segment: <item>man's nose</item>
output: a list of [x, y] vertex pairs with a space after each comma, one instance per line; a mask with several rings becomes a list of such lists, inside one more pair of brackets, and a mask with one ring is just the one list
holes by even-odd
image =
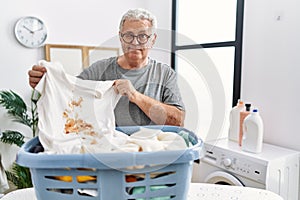
[[139, 45], [138, 38], [136, 36], [132, 39], [134, 40], [131, 42], [133, 45]]

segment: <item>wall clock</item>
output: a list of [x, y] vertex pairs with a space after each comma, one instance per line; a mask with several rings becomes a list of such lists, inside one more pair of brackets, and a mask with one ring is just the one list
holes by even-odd
[[36, 17], [31, 16], [27, 16], [18, 20], [15, 26], [15, 36], [19, 43], [26, 47], [31, 48], [37, 48], [41, 46], [45, 43], [47, 36], [47, 29], [43, 21]]

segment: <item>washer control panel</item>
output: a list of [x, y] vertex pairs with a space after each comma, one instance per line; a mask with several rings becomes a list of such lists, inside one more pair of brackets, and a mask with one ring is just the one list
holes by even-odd
[[263, 184], [265, 184], [266, 177], [267, 171], [267, 167], [268, 163], [266, 161], [252, 160], [246, 157], [245, 155], [222, 149], [220, 149], [213, 147], [209, 145], [205, 145], [205, 155], [203, 159], [203, 161], [207, 162], [213, 165], [228, 171], [245, 177], [254, 180]]

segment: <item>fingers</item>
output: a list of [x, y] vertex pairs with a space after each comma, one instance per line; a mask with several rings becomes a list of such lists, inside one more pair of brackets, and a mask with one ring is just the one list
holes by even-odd
[[43, 76], [46, 71], [46, 68], [42, 66], [34, 65], [31, 70], [28, 71], [29, 79], [29, 85], [33, 88], [35, 88], [37, 84], [38, 84], [40, 80]]
[[126, 96], [126, 92], [127, 88], [126, 90], [127, 86], [126, 88], [127, 82], [126, 84], [127, 80], [123, 80], [119, 79], [121, 80], [116, 80], [114, 83], [114, 89], [117, 94], [122, 94], [120, 95]]
[[135, 88], [134, 88], [129, 80], [121, 79], [114, 81], [114, 89], [117, 94], [121, 94], [122, 96], [126, 96], [130, 98], [135, 91]]
[[37, 65], [33, 66], [31, 70], [28, 71], [29, 78], [30, 77], [34, 77], [38, 78], [37, 77], [41, 78], [46, 71], [46, 68], [41, 66], [35, 66]]
[[31, 71], [34, 71], [43, 73], [43, 74], [47, 71], [45, 67], [43, 66], [37, 65], [35, 65], [33, 66]]
[[116, 80], [116, 82], [115, 80], [113, 84], [113, 88], [115, 92], [115, 93], [119, 94], [118, 90], [116, 84], [117, 86], [117, 82], [119, 80]]

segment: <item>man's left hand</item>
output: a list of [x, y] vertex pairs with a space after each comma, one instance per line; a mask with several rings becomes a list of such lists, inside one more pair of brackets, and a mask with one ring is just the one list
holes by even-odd
[[135, 93], [137, 92], [136, 89], [135, 89], [130, 81], [126, 79], [119, 79], [114, 82], [114, 88], [115, 92], [122, 95], [123, 96], [127, 96], [129, 99], [131, 101]]

